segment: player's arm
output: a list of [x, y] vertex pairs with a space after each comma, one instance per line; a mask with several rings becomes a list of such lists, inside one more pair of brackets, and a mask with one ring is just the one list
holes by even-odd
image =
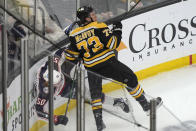
[[47, 86], [48, 85], [44, 85], [48, 83], [46, 83], [45, 84], [43, 78], [39, 78], [39, 84], [36, 86], [38, 86], [37, 89], [38, 95], [37, 100], [35, 106], [37, 114], [40, 118], [44, 119], [48, 119], [48, 115], [49, 116], [47, 112], [45, 110], [44, 112], [44, 107], [48, 101], [49, 96], [48, 92], [49, 94], [49, 90]]
[[44, 107], [46, 104], [48, 100], [43, 98], [39, 93], [38, 99], [37, 97], [36, 106], [35, 104], [37, 114], [40, 118], [44, 119], [48, 119], [49, 117], [48, 112], [47, 114], [44, 110]]
[[63, 74], [65, 74], [69, 75], [70, 73], [70, 72], [75, 65], [75, 63], [77, 63], [75, 60], [74, 63], [75, 61], [74, 65], [72, 60], [71, 63], [69, 59], [68, 61], [65, 57], [67, 52], [65, 51], [69, 48], [68, 47], [64, 47], [64, 48], [57, 50], [54, 55], [54, 70], [58, 71], [59, 72], [63, 72]]
[[107, 25], [106, 27], [105, 25], [105, 27], [100, 29], [101, 33], [99, 34], [103, 34], [101, 36], [102, 41], [105, 41], [102, 43], [105, 43], [105, 47], [109, 49], [114, 49], [118, 48], [119, 44], [120, 45], [121, 40], [122, 36], [121, 38], [122, 32], [122, 24], [120, 23], [116, 23], [112, 26], [114, 27], [110, 30]]
[[80, 56], [80, 52], [79, 52], [73, 39], [75, 39], [73, 37], [69, 37], [71, 44], [67, 47], [69, 48], [65, 50], [65, 58], [70, 61], [74, 63], [75, 65], [77, 63]]
[[[35, 104], [37, 114], [40, 118], [48, 120], [49, 119], [49, 115], [48, 113], [44, 111], [44, 107], [46, 104], [48, 100], [48, 99], [44, 98], [43, 94], [41, 95], [40, 93], [37, 99], [36, 104], [36, 106]], [[62, 115], [54, 115], [54, 124], [56, 125], [61, 124], [66, 125], [68, 121], [68, 118], [66, 116]], [[48, 98], [48, 96], [46, 97]]]
[[[44, 82], [42, 82], [39, 84], [38, 95], [37, 100], [35, 106], [37, 115], [41, 118], [44, 119], [48, 120], [49, 118], [49, 116], [48, 111], [47, 113], [44, 109], [47, 104], [46, 103], [48, 102], [49, 96], [49, 92], [48, 85], [45, 85]], [[61, 124], [66, 125], [68, 121], [68, 118], [66, 116], [62, 115], [54, 115], [54, 124], [56, 125]], [[42, 79], [41, 77], [40, 80]]]
[[57, 72], [61, 72], [61, 67], [64, 62], [66, 62], [65, 59], [65, 54], [64, 56], [65, 52], [64, 53], [65, 49], [68, 49], [66, 47], [61, 49], [60, 49], [55, 52], [54, 57], [54, 70], [59, 71]]

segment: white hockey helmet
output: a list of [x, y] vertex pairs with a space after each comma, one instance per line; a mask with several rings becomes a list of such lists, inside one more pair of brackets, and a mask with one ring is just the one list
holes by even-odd
[[[53, 86], [59, 85], [60, 82], [61, 84], [62, 78], [62, 73], [59, 72], [55, 70], [53, 70]], [[44, 80], [47, 82], [49, 81], [49, 77], [48, 73], [49, 75], [48, 70], [46, 70], [46, 71], [43, 75]]]

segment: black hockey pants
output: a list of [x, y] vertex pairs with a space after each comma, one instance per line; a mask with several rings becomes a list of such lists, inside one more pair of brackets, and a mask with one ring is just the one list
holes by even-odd
[[[112, 58], [107, 61], [103, 63], [100, 64], [98, 68], [90, 68], [89, 70], [103, 76], [108, 78], [112, 78], [112, 79], [123, 83], [127, 85], [128, 87], [127, 89], [129, 93], [133, 87], [134, 88], [138, 85], [138, 81], [137, 77], [133, 71], [128, 67], [116, 59], [114, 58]], [[88, 76], [90, 89], [92, 99], [93, 98], [100, 98], [100, 96], [102, 89], [102, 78], [94, 73], [88, 72]]]

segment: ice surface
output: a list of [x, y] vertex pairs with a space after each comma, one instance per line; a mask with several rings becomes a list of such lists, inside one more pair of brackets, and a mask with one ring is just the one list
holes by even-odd
[[[163, 106], [157, 110], [157, 131], [196, 131], [196, 106], [195, 102], [196, 98], [195, 91], [196, 93], [196, 65], [193, 65], [182, 68], [159, 74], [141, 81], [140, 82], [147, 95], [149, 100], [152, 96], [155, 97], [160, 96], [163, 100]], [[103, 131], [146, 131], [146, 129], [137, 126], [133, 124], [108, 113], [104, 111], [103, 114], [103, 119], [106, 125], [106, 129]], [[149, 117], [145, 114], [140, 106], [133, 98], [129, 97], [133, 107], [133, 111], [134, 117], [138, 123], [145, 127], [149, 128]], [[68, 113], [69, 119], [69, 123], [65, 126], [60, 125], [55, 127], [55, 131], [66, 131], [64, 130], [72, 131], [76, 131], [76, 117], [75, 113], [76, 111], [75, 109]], [[86, 131], [96, 131], [95, 121], [90, 106], [86, 104], [85, 111], [86, 109], [86, 120], [85, 118], [86, 126]], [[123, 113], [120, 109], [115, 109], [111, 107], [106, 107], [107, 109], [111, 109], [112, 112], [116, 112], [116, 114], [120, 114], [121, 116], [134, 122], [134, 121], [130, 114]], [[119, 91], [116, 91], [109, 93], [113, 96], [119, 96]], [[46, 131], [48, 130], [47, 126], [46, 126], [39, 130], [42, 131]]]

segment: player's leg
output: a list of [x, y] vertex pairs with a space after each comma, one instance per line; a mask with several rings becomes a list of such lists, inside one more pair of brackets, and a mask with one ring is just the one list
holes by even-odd
[[103, 123], [102, 116], [102, 78], [101, 78], [90, 72], [88, 72], [89, 90], [90, 89], [91, 96], [91, 100], [92, 108], [94, 116], [96, 122], [97, 130], [100, 131], [105, 128], [105, 124]]
[[139, 103], [143, 109], [144, 111], [148, 111], [150, 108], [149, 102], [147, 100], [144, 94], [145, 94], [143, 89], [140, 85], [138, 81], [138, 79], [136, 75], [132, 70], [122, 63], [116, 60], [115, 62], [114, 60], [114, 67], [117, 67], [119, 72], [118, 74], [120, 74], [121, 78], [117, 78], [120, 76], [116, 76], [117, 79], [124, 83], [128, 85], [127, 89], [131, 96], [135, 98]]
[[[120, 97], [120, 98], [110, 96], [106, 95], [103, 93], [102, 94], [102, 98], [101, 96], [102, 102], [102, 104], [110, 105], [111, 106], [120, 107], [124, 112], [128, 113], [129, 111], [129, 107], [127, 103], [127, 100], [124, 99]], [[91, 98], [89, 88], [86, 88], [85, 91], [85, 102], [90, 103], [91, 103]]]
[[142, 107], [144, 111], [148, 111], [150, 107], [148, 102], [144, 94], [145, 94], [144, 91], [140, 85], [139, 85], [137, 77], [133, 71], [125, 65], [124, 64], [120, 62], [115, 59], [112, 59], [105, 67], [105, 68], [100, 69], [99, 72], [102, 75], [106, 77], [108, 77], [123, 83], [127, 85], [128, 86], [127, 89], [131, 96], [135, 98], [139, 103]]

